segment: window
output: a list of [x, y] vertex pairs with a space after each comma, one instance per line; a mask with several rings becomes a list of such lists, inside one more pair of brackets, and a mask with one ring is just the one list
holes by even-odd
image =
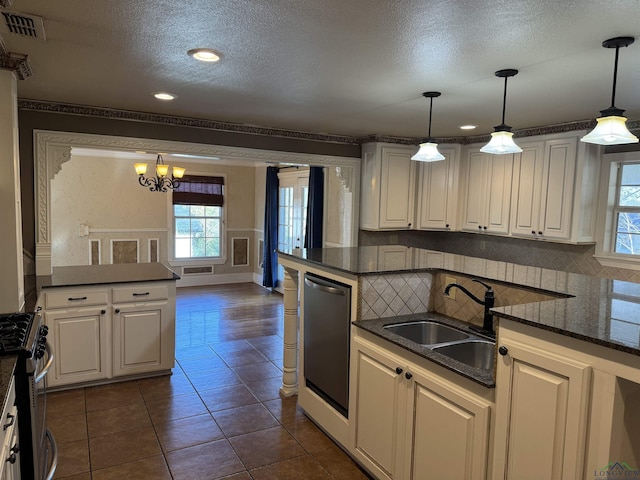
[[610, 340], [635, 348], [640, 347], [640, 319], [637, 314], [638, 306], [640, 303], [640, 285], [621, 281], [611, 280], [610, 329], [608, 333]]
[[595, 251], [595, 256], [602, 265], [620, 268], [627, 268], [640, 270], [640, 152], [622, 152], [603, 155], [603, 166], [600, 185], [599, 220], [597, 243]]
[[640, 255], [640, 163], [630, 164], [620, 164], [618, 175], [616, 201], [614, 209], [614, 217], [616, 222], [615, 235], [615, 245], [614, 252], [618, 253], [636, 255]]
[[220, 177], [195, 176], [191, 175], [183, 178], [178, 188], [173, 191], [174, 232], [174, 258], [179, 259], [198, 259], [223, 257], [224, 248], [223, 239], [223, 192], [224, 178]]

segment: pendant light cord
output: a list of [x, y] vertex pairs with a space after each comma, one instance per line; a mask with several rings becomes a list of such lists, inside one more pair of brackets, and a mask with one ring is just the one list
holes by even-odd
[[430, 111], [429, 115], [428, 134], [428, 138], [430, 142], [431, 140], [431, 131], [432, 113], [433, 97], [430, 97]]
[[613, 84], [611, 102], [611, 108], [615, 108], [615, 98], [617, 82], [618, 59], [619, 58], [619, 46], [616, 46], [615, 53]]
[[502, 116], [502, 120], [501, 125], [505, 126], [505, 117], [506, 107], [507, 87], [507, 82], [508, 78], [506, 75], [504, 78], [504, 86], [503, 101]]

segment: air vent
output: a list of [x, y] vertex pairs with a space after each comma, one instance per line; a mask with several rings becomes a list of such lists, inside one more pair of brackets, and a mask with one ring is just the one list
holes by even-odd
[[46, 41], [44, 29], [44, 23], [42, 17], [22, 13], [12, 12], [2, 12], [4, 22], [2, 24], [2, 30], [10, 34], [19, 36], [32, 38], [43, 42]]
[[195, 267], [183, 267], [182, 271], [183, 275], [196, 275], [209, 274], [213, 273], [213, 266], [199, 266]]

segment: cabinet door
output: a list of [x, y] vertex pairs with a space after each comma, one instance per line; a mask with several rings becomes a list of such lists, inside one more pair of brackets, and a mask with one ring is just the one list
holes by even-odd
[[170, 369], [174, 367], [174, 349], [175, 335], [172, 330], [172, 323], [168, 318], [168, 302], [156, 302], [158, 303], [124, 305], [114, 306], [113, 315], [113, 345], [114, 359], [113, 372], [114, 376], [127, 375], [159, 370]]
[[457, 151], [446, 151], [442, 148], [442, 154], [446, 157], [444, 161], [421, 163], [418, 190], [418, 210], [417, 229], [438, 229], [443, 230], [454, 229], [456, 221], [457, 196], [458, 192], [457, 183], [459, 164]]
[[108, 347], [109, 343], [108, 324], [108, 314], [105, 308], [98, 307], [73, 310], [49, 311], [45, 312], [45, 322], [49, 327], [48, 339], [52, 346], [54, 355], [54, 361], [51, 369], [48, 374], [47, 380], [50, 387], [98, 380], [108, 378], [111, 372], [108, 366]]
[[543, 185], [542, 194], [543, 204], [539, 223], [544, 237], [554, 239], [570, 239], [571, 235], [572, 205], [574, 189], [576, 159], [577, 137], [547, 141], [545, 147], [545, 157], [543, 175]]
[[421, 374], [412, 369], [412, 386], [408, 400], [407, 411], [414, 413], [407, 416], [407, 430], [409, 434], [405, 446], [410, 475], [405, 477], [412, 479], [429, 478], [444, 480], [486, 480], [489, 438], [490, 406], [485, 403], [480, 403], [460, 390], [454, 390]]
[[354, 421], [355, 426], [354, 453], [364, 464], [381, 478], [393, 479], [401, 477], [400, 469], [402, 463], [399, 457], [402, 453], [402, 446], [398, 443], [402, 437], [399, 431], [403, 426], [406, 392], [406, 388], [400, 383], [404, 369], [400, 362], [378, 350], [354, 340], [354, 351], [356, 372], [352, 373], [355, 383], [355, 400], [356, 404]]
[[410, 159], [411, 155], [406, 149], [399, 149], [383, 146], [381, 164], [380, 228], [401, 229], [410, 228], [413, 222], [414, 211], [415, 179], [415, 162]]
[[521, 145], [522, 153], [514, 155], [513, 188], [511, 211], [510, 229], [511, 235], [533, 238], [542, 233], [539, 223], [540, 214], [542, 174], [543, 170], [543, 142], [532, 145]]
[[484, 165], [485, 159], [485, 154], [477, 150], [470, 150], [467, 157], [467, 163], [465, 167], [466, 174], [464, 186], [465, 194], [465, 198], [463, 208], [463, 222], [462, 229], [474, 232], [482, 231], [485, 221], [485, 203], [484, 203], [486, 191], [484, 175], [485, 169]]
[[485, 178], [486, 178], [485, 191], [485, 223], [482, 230], [493, 233], [507, 234], [509, 230], [509, 218], [511, 198], [513, 155], [488, 155], [486, 162], [487, 168]]
[[590, 367], [560, 355], [506, 340], [500, 345], [508, 348], [508, 355], [499, 358], [496, 378], [497, 392], [496, 407], [498, 414], [496, 421], [496, 437], [494, 465], [494, 477], [518, 480], [537, 479], [561, 480], [582, 479], [584, 455], [586, 440], [586, 420], [589, 392]]

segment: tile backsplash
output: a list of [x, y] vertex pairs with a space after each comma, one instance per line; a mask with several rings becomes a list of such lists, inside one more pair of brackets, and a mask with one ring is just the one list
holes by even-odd
[[426, 272], [416, 273], [391, 274], [359, 276], [359, 283], [360, 298], [358, 319], [372, 319], [426, 312], [431, 310], [430, 297], [433, 275]]

